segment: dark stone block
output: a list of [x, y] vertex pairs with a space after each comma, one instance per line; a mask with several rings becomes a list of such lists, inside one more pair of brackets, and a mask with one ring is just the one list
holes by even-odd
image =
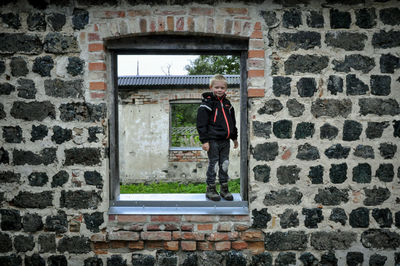
[[30, 140], [33, 142], [37, 140], [41, 140], [45, 137], [46, 137], [48, 133], [48, 129], [47, 126], [43, 125], [39, 125], [39, 126], [32, 125], [31, 138]]
[[17, 231], [21, 230], [22, 227], [21, 220], [20, 212], [18, 210], [10, 209], [2, 209], [0, 210], [1, 218], [1, 230], [6, 231]]
[[55, 31], [61, 31], [63, 27], [66, 23], [66, 17], [64, 14], [58, 13], [51, 13], [51, 14], [47, 16], [47, 20], [51, 28]]
[[360, 114], [364, 116], [370, 114], [372, 114], [380, 116], [385, 115], [389, 115], [394, 116], [400, 114], [400, 110], [399, 103], [394, 99], [389, 99], [367, 98], [361, 98], [363, 99], [359, 99], [360, 113]]
[[268, 183], [270, 178], [270, 173], [271, 169], [269, 166], [265, 165], [258, 165], [253, 168], [254, 176], [255, 180], [261, 182]]
[[44, 259], [38, 254], [33, 254], [32, 256], [28, 256], [26, 255], [24, 260], [25, 264], [25, 266], [45, 266], [46, 264]]
[[4, 73], [6, 69], [5, 62], [6, 61], [0, 60], [0, 75]]
[[89, 20], [89, 12], [85, 10], [76, 8], [73, 11], [73, 15], [72, 19], [73, 29], [75, 30], [79, 30], [84, 29], [84, 27], [88, 24]]
[[156, 265], [165, 266], [174, 265], [178, 265], [178, 257], [176, 253], [175, 252], [160, 250], [159, 249], [156, 253]]
[[47, 207], [53, 206], [52, 202], [53, 200], [53, 193], [50, 191], [46, 191], [38, 193], [25, 192], [21, 191], [13, 200], [13, 204], [17, 207], [28, 208], [36, 208], [43, 209]]
[[393, 136], [396, 137], [400, 138], [400, 120], [396, 121], [395, 119], [393, 122], [393, 126], [394, 130], [393, 132]]
[[389, 189], [385, 188], [376, 188], [375, 185], [373, 189], [364, 188], [365, 197], [364, 204], [364, 205], [369, 206], [381, 205], [384, 202], [389, 198], [391, 194]]
[[397, 147], [395, 144], [389, 143], [381, 143], [379, 147], [380, 155], [385, 159], [392, 159], [396, 153], [397, 151]]
[[314, 32], [299, 31], [295, 33], [285, 33], [285, 32], [280, 34], [278, 42], [278, 46], [285, 49], [295, 50], [302, 49], [309, 50], [307, 49], [312, 49], [317, 46], [317, 47], [321, 47], [321, 37], [320, 33]]
[[276, 25], [279, 21], [277, 18], [276, 13], [277, 12], [271, 11], [266, 11], [262, 10], [261, 12], [260, 10], [260, 15], [264, 20], [267, 26], [268, 27], [272, 27]]
[[377, 168], [375, 176], [376, 175], [380, 181], [385, 182], [392, 182], [394, 177], [394, 169], [393, 164], [380, 164], [378, 170]]
[[26, 165], [24, 164], [33, 165], [38, 165], [42, 164], [47, 165], [54, 163], [56, 160], [56, 148], [43, 148], [45, 149], [41, 150], [39, 154], [36, 154], [30, 151], [17, 150], [13, 150], [13, 161], [14, 165]]
[[399, 211], [395, 213], [395, 226], [399, 228], [400, 228], [400, 211]]
[[22, 265], [22, 261], [21, 257], [14, 254], [10, 254], [12, 255], [4, 256], [0, 256], [0, 265], [11, 266], [20, 266]]
[[322, 184], [323, 182], [323, 173], [324, 169], [322, 165], [317, 165], [319, 166], [314, 166], [310, 167], [310, 170], [308, 176], [311, 180], [312, 184]]
[[344, 182], [347, 178], [347, 164], [345, 163], [341, 163], [343, 164], [331, 164], [331, 166], [329, 174], [331, 182], [335, 184], [339, 184]]
[[26, 54], [40, 54], [42, 51], [42, 43], [40, 37], [37, 35], [32, 35], [21, 33], [0, 33], [0, 53], [5, 54], [13, 54], [18, 52]]
[[31, 232], [31, 233], [42, 230], [43, 228], [43, 226], [42, 217], [35, 213], [31, 214], [28, 213], [23, 216], [22, 222], [23, 230], [26, 232]]
[[300, 96], [301, 97], [312, 97], [317, 90], [317, 86], [315, 79], [311, 78], [300, 78], [296, 86], [297, 87], [298, 93]]
[[316, 160], [320, 158], [319, 152], [317, 148], [314, 146], [309, 145], [311, 144], [305, 143], [304, 145], [300, 145], [298, 146], [298, 150], [296, 158], [302, 160], [310, 161], [311, 160]]
[[324, 153], [329, 159], [346, 159], [348, 156], [350, 151], [350, 147], [344, 147], [340, 144], [335, 144], [326, 149]]
[[329, 220], [333, 221], [337, 223], [338, 222], [342, 224], [343, 226], [345, 225], [347, 220], [347, 216], [344, 210], [340, 208], [334, 208], [333, 210], [332, 208], [331, 216], [330, 214]]
[[66, 35], [56, 32], [50, 32], [45, 36], [44, 43], [43, 48], [44, 46], [44, 51], [48, 53], [58, 54], [75, 53], [79, 53], [80, 51], [78, 45], [78, 43], [75, 37], [71, 35]]
[[352, 108], [352, 104], [351, 100], [347, 99], [342, 100], [332, 99], [319, 99], [319, 97], [316, 101], [312, 102], [311, 111], [311, 112], [315, 118], [321, 117], [324, 116], [331, 117], [335, 117], [339, 116], [346, 117], [351, 113]]
[[278, 266], [295, 265], [296, 263], [296, 254], [292, 252], [282, 252], [280, 253], [279, 253], [275, 261], [275, 265]]
[[357, 54], [352, 54], [354, 55], [346, 55], [344, 61], [333, 60], [332, 63], [334, 64], [334, 68], [332, 68], [336, 71], [349, 73], [352, 69], [361, 71], [363, 73], [367, 73], [375, 67], [375, 63], [374, 58]]
[[324, 217], [322, 214], [322, 210], [318, 208], [313, 208], [311, 209], [305, 208], [302, 209], [302, 214], [305, 215], [305, 220], [304, 222], [306, 227], [309, 228], [318, 228], [318, 223], [322, 222], [324, 218]]
[[303, 250], [307, 248], [308, 238], [304, 231], [289, 231], [285, 232], [279, 232], [267, 233], [265, 239], [265, 248], [270, 251], [274, 251], [295, 250]]
[[367, 163], [361, 163], [354, 167], [352, 172], [353, 176], [352, 180], [358, 183], [370, 183], [371, 181], [371, 166]]
[[324, 26], [324, 18], [322, 13], [317, 11], [309, 11], [306, 16], [307, 25], [310, 27], [315, 28], [323, 28]]
[[53, 253], [56, 251], [56, 247], [55, 234], [50, 234], [46, 233], [48, 234], [43, 234], [39, 235], [38, 239], [39, 249], [40, 253]]
[[383, 23], [387, 25], [392, 25], [392, 26], [396, 25], [400, 25], [400, 9], [398, 8], [392, 7], [394, 8], [385, 8], [380, 10], [379, 13], [380, 18]]
[[301, 201], [303, 194], [299, 192], [297, 188], [293, 188], [289, 189], [284, 189], [277, 191], [271, 191], [271, 193], [270, 194], [266, 194], [265, 198], [263, 202], [266, 206], [285, 205], [298, 205]]
[[280, 97], [282, 95], [286, 95], [290, 96], [291, 92], [291, 86], [290, 88], [291, 78], [289, 77], [283, 77], [279, 76], [277, 77], [273, 77], [273, 93], [276, 97]]
[[336, 9], [331, 9], [330, 12], [330, 25], [332, 29], [342, 29], [340, 28], [348, 29], [350, 28], [351, 20], [351, 16], [349, 12], [343, 12]]
[[320, 265], [338, 266], [338, 260], [335, 256], [335, 254], [331, 251], [330, 251], [327, 253], [322, 255], [321, 258]]
[[97, 122], [105, 118], [106, 114], [106, 105], [102, 104], [96, 105], [88, 103], [80, 102], [72, 103], [61, 104], [60, 109], [59, 107], [60, 113], [60, 119], [64, 122], [78, 121], [83, 122]]
[[100, 195], [100, 192], [90, 191], [62, 191], [61, 193], [60, 204], [61, 208], [68, 208], [77, 210], [78, 209], [97, 209], [98, 206], [102, 199]]
[[6, 14], [1, 14], [2, 22], [8, 25], [8, 27], [15, 29], [19, 29], [21, 26], [20, 18], [19, 14], [9, 13], [4, 13]]
[[34, 80], [26, 79], [19, 79], [18, 82], [19, 86], [17, 87], [18, 93], [18, 97], [24, 98], [27, 99], [35, 99], [35, 96], [37, 92], [37, 90], [33, 81]]
[[271, 215], [268, 213], [268, 209], [266, 208], [264, 208], [259, 211], [255, 209], [252, 210], [253, 222], [252, 227], [257, 228], [266, 228], [268, 223], [271, 219]]
[[359, 9], [355, 11], [356, 19], [356, 25], [361, 28], [366, 29], [370, 29], [376, 26], [376, 19], [375, 8], [362, 8], [364, 9]]
[[333, 95], [337, 95], [338, 92], [343, 92], [343, 80], [342, 78], [338, 76], [330, 75], [329, 78], [327, 86], [327, 88], [331, 93]]
[[301, 169], [296, 166], [292, 165], [293, 166], [279, 166], [277, 169], [277, 175], [278, 181], [281, 185], [288, 184], [295, 184], [298, 179], [299, 181], [299, 174], [301, 170]]
[[12, 76], [17, 77], [22, 76], [26, 76], [29, 72], [28, 68], [27, 67], [27, 63], [24, 59], [23, 57], [12, 57], [11, 60], [10, 64], [11, 72]]
[[60, 79], [56, 79], [52, 80], [45, 80], [44, 84], [46, 95], [54, 97], [63, 98], [81, 98], [82, 96], [82, 92], [83, 82], [82, 80], [78, 80], [64, 81]]
[[296, 99], [289, 99], [286, 104], [286, 106], [288, 109], [290, 115], [294, 117], [298, 117], [302, 115], [305, 109], [304, 104], [299, 103]]
[[12, 85], [8, 83], [0, 83], [0, 95], [10, 95], [11, 93], [11, 92], [15, 91], [15, 87]]
[[368, 92], [369, 88], [367, 84], [366, 84], [362, 81], [355, 76], [357, 75], [351, 74], [350, 74], [346, 76], [346, 94], [349, 95], [364, 95]]
[[276, 142], [271, 142], [273, 143], [269, 143], [257, 144], [254, 149], [250, 149], [252, 150], [253, 157], [258, 161], [262, 160], [265, 161], [271, 161], [275, 160], [275, 159], [278, 154], [278, 143]]
[[318, 260], [314, 255], [309, 252], [305, 252], [300, 255], [299, 259], [303, 264], [305, 266], [313, 266], [318, 265]]
[[396, 69], [400, 68], [400, 57], [397, 57], [391, 54], [382, 54], [380, 58], [380, 69], [382, 73], [391, 73], [393, 74]]
[[367, 138], [372, 139], [381, 138], [384, 130], [386, 128], [389, 126], [389, 122], [387, 121], [383, 122], [368, 122], [368, 126], [366, 130], [366, 134]]
[[362, 126], [359, 122], [351, 120], [347, 120], [344, 122], [343, 133], [343, 140], [346, 141], [350, 141], [359, 140], [362, 132]]
[[67, 232], [68, 228], [68, 225], [67, 216], [64, 211], [60, 211], [59, 210], [58, 215], [51, 216], [47, 216], [46, 219], [45, 227], [46, 231], [53, 231], [59, 234]]
[[258, 110], [258, 114], [266, 114], [271, 115], [282, 110], [283, 108], [283, 106], [280, 101], [276, 99], [272, 99], [265, 102], [263, 107]]
[[390, 228], [393, 222], [392, 214], [389, 208], [382, 209], [378, 209], [376, 208], [372, 210], [372, 217], [374, 218], [381, 228]]
[[[0, 147], [0, 164], [9, 164], [9, 154], [7, 150], [6, 150], [2, 147]], [[0, 180], [2, 179], [1, 177]], [[1, 180], [0, 182], [1, 184]]]
[[97, 165], [101, 163], [101, 156], [100, 149], [96, 148], [73, 148], [71, 149], [66, 149], [65, 152], [65, 160], [64, 165], [68, 166], [77, 164], [90, 166]]
[[325, 34], [325, 42], [327, 46], [339, 48], [343, 49], [347, 51], [360, 51], [364, 50], [366, 40], [368, 39], [366, 35], [361, 33], [354, 33], [342, 31], [336, 32], [338, 31], [332, 31]]
[[320, 138], [323, 139], [327, 139], [331, 140], [337, 137], [338, 133], [338, 128], [327, 123], [324, 124], [324, 125], [320, 127]]
[[286, 209], [283, 213], [278, 215], [280, 219], [280, 224], [281, 228], [285, 229], [299, 226], [298, 212], [294, 211], [290, 209]]
[[20, 181], [21, 175], [21, 174], [9, 171], [3, 171], [5, 172], [0, 172], [0, 184], [11, 183], [16, 183]]
[[277, 138], [286, 139], [287, 139], [291, 138], [292, 132], [292, 121], [288, 120], [279, 120], [281, 121], [274, 122], [273, 125], [273, 132]]
[[28, 121], [32, 121], [36, 120], [41, 121], [49, 117], [52, 119], [55, 119], [55, 110], [54, 106], [50, 101], [36, 102], [27, 102], [29, 103], [18, 101], [14, 101], [13, 105], [10, 113], [14, 118]]
[[34, 172], [28, 176], [29, 184], [31, 186], [37, 186], [41, 187], [45, 185], [48, 181], [48, 177], [46, 173], [42, 172]]
[[296, 28], [302, 25], [301, 11], [296, 9], [292, 9], [290, 10], [286, 10], [283, 15], [282, 18], [283, 27], [288, 28]]
[[69, 57], [68, 60], [68, 64], [66, 68], [68, 73], [72, 75], [73, 76], [75, 76], [83, 74], [84, 71], [85, 61], [80, 59], [79, 57]]
[[335, 187], [329, 187], [322, 189], [318, 189], [318, 193], [315, 196], [314, 201], [317, 203], [324, 204], [322, 205], [328, 206], [341, 205], [339, 204], [347, 203], [349, 200], [348, 189], [339, 189]]
[[21, 127], [17, 126], [13, 127], [4, 126], [6, 127], [3, 127], [3, 137], [6, 143], [21, 143], [23, 140]]
[[91, 214], [84, 214], [84, 219], [86, 226], [90, 231], [95, 232], [99, 232], [99, 226], [104, 223], [103, 213], [99, 212], [95, 212]]
[[11, 237], [7, 234], [2, 232], [0, 232], [0, 252], [4, 253], [7, 252], [12, 251], [12, 241]]
[[253, 130], [254, 136], [261, 137], [268, 139], [270, 138], [270, 136], [272, 128], [271, 122], [267, 122], [265, 123], [257, 121], [253, 121]]
[[329, 62], [329, 58], [327, 56], [309, 55], [301, 55], [293, 54], [289, 56], [289, 58], [284, 62], [285, 72], [285, 73], [289, 75], [297, 72], [304, 73], [321, 73], [321, 71], [327, 67]]
[[314, 133], [315, 133], [314, 124], [312, 123], [306, 122], [302, 122], [298, 124], [297, 125], [295, 133], [295, 138], [298, 139], [304, 139], [308, 137], [312, 138]]
[[[94, 257], [88, 258], [84, 260], [84, 266], [103, 266], [103, 262], [101, 258], [99, 258], [96, 256]], [[137, 264], [132, 264], [135, 265]], [[138, 263], [137, 265], [139, 265]]]
[[32, 68], [32, 71], [39, 74], [39, 75], [43, 77], [47, 76], [51, 76], [51, 73], [50, 73], [54, 66], [54, 63], [53, 59], [49, 56], [42, 56], [44, 57], [39, 57], [35, 58]]
[[[101, 127], [89, 127], [88, 129], [88, 133], [89, 137], [88, 138], [88, 142], [98, 142], [99, 140], [96, 134], [104, 134], [104, 129]], [[253, 124], [253, 130], [255, 130], [254, 125], [254, 121]]]
[[[242, 252], [232, 250], [228, 252], [226, 256], [226, 265], [245, 266], [247, 265], [247, 261], [245, 256], [244, 256]], [[191, 264], [195, 266], [198, 264]]]
[[[154, 256], [145, 254], [132, 254], [132, 265], [143, 266], [151, 266], [155, 265], [155, 261], [156, 263]], [[196, 263], [195, 265], [197, 265]], [[196, 261], [197, 263], [197, 260]]]
[[[339, 232], [341, 233], [333, 232], [312, 232], [310, 240], [312, 248], [313, 246], [317, 250], [346, 250], [350, 248], [353, 243], [357, 241], [357, 234], [353, 232]], [[321, 265], [326, 265], [325, 263]]]
[[363, 253], [359, 252], [348, 252], [346, 256], [346, 261], [347, 265], [352, 266], [362, 265], [364, 260], [363, 255]]
[[349, 216], [349, 223], [351, 227], [356, 228], [368, 228], [369, 226], [369, 209], [362, 207], [352, 210]]
[[91, 251], [90, 242], [88, 238], [87, 237], [79, 236], [71, 236], [73, 237], [64, 236], [64, 237], [60, 239], [58, 244], [57, 251], [62, 252], [62, 253], [67, 251], [67, 252], [75, 254], [85, 254]]
[[370, 84], [371, 88], [371, 92], [373, 95], [382, 96], [386, 96], [390, 95], [391, 89], [391, 78], [390, 76], [378, 75], [371, 75]]
[[66, 170], [62, 170], [60, 171], [52, 177], [52, 180], [51, 187], [61, 187], [66, 183], [68, 182], [69, 176], [68, 172], [64, 171]]
[[17, 252], [25, 252], [33, 250], [35, 245], [33, 236], [32, 235], [28, 236], [20, 235], [18, 235], [14, 237], [14, 246]]
[[0, 103], [0, 120], [5, 118], [7, 116], [4, 110], [4, 105]]
[[[109, 258], [107, 258], [107, 266], [127, 266], [127, 261], [123, 259], [120, 255], [113, 255]], [[171, 265], [173, 265], [172, 263]]]
[[251, 265], [259, 265], [272, 266], [272, 256], [271, 254], [267, 252], [264, 252], [260, 254], [253, 255], [251, 261]]
[[51, 140], [57, 144], [61, 144], [68, 141], [72, 139], [72, 130], [70, 129], [64, 129], [58, 126], [54, 126], [53, 129], [53, 135], [51, 138]]
[[33, 31], [44, 31], [46, 30], [46, 26], [45, 15], [42, 13], [30, 13], [27, 18], [27, 20], [28, 30]]
[[372, 266], [384, 266], [387, 259], [387, 257], [382, 255], [376, 254], [372, 255], [371, 254], [369, 261], [369, 265]]
[[386, 229], [371, 229], [364, 231], [361, 235], [361, 242], [363, 246], [367, 248], [386, 249], [395, 249], [400, 247], [400, 236], [398, 233], [390, 231]]
[[383, 49], [392, 48], [400, 46], [400, 31], [394, 31], [392, 30], [387, 32], [382, 30], [378, 33], [374, 33], [372, 40], [372, 44], [374, 48], [378, 48]]
[[49, 3], [47, 1], [41, 0], [28, 0], [28, 3], [33, 7], [40, 10], [43, 10], [47, 8]]
[[68, 264], [66, 257], [63, 255], [53, 255], [48, 258], [48, 265], [51, 266], [67, 266]]

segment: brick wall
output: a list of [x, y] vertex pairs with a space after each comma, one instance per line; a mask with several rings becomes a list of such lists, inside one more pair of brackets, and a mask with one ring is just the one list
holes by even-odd
[[[394, 265], [400, 263], [399, 153], [397, 148], [400, 135], [399, 78], [400, 16], [399, 1], [358, 0], [353, 2], [336, 0], [314, 1], [251, 1], [209, 5], [200, 0], [186, 5], [178, 1], [152, 1], [158, 4], [148, 8], [145, 1], [109, 0], [97, 5], [85, 0], [75, 5], [70, 1], [7, 1], [1, 2], [0, 65], [0, 229], [0, 265], [7, 265], [83, 265], [181, 265], [263, 265], [314, 264], [331, 265]], [[250, 215], [245, 217], [225, 216], [108, 216], [108, 161], [105, 151], [108, 141], [107, 129], [110, 83], [106, 49], [102, 41], [106, 38], [165, 31], [174, 32], [238, 35], [249, 38], [248, 68], [250, 153], [249, 160]]]

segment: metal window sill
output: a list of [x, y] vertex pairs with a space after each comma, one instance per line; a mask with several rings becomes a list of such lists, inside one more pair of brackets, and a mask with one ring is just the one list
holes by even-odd
[[212, 201], [207, 199], [204, 194], [121, 194], [118, 200], [112, 202], [108, 214], [136, 214], [145, 215], [149, 214], [160, 215], [179, 215], [183, 214], [196, 215], [248, 215], [248, 202], [242, 200], [239, 193], [233, 193], [234, 199], [233, 201], [228, 201], [221, 199], [221, 201]]

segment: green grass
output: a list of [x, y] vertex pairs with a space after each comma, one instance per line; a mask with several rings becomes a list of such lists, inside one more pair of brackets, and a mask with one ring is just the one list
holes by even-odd
[[[138, 184], [122, 185], [120, 187], [120, 194], [138, 194], [143, 193], [141, 194], [152, 193], [206, 193], [206, 183], [196, 184], [183, 184], [176, 182], [169, 183], [163, 182], [158, 183], [142, 184]], [[235, 179], [237, 180], [232, 180], [228, 182], [230, 192], [235, 193], [240, 193], [240, 179]], [[219, 192], [219, 185], [217, 185], [217, 189]]]

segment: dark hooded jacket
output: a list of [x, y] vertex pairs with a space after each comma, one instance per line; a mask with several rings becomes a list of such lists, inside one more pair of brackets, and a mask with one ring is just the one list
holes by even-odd
[[218, 140], [229, 139], [236, 140], [238, 136], [236, 125], [235, 115], [233, 107], [228, 99], [226, 99], [226, 94], [219, 98], [211, 92], [207, 92], [202, 94], [202, 102], [198, 110], [197, 117], [197, 130], [199, 134], [201, 143], [205, 143], [211, 140]]

